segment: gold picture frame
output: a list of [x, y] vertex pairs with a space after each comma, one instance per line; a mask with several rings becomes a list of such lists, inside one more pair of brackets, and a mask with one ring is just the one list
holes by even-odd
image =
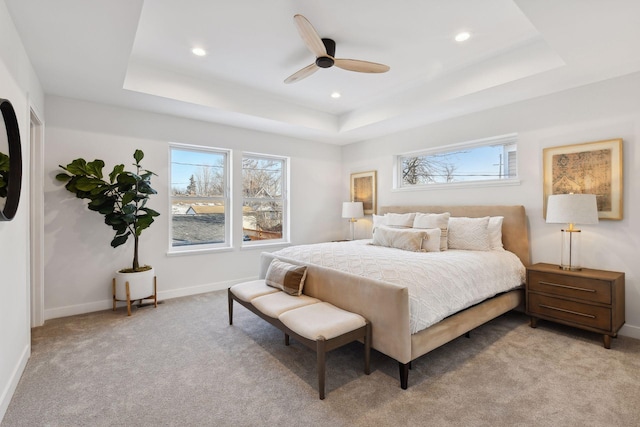
[[350, 190], [351, 201], [363, 203], [364, 213], [366, 215], [376, 214], [377, 210], [376, 171], [368, 171], [366, 172], [352, 173], [350, 183], [351, 181]]
[[546, 204], [549, 195], [574, 193], [581, 194], [596, 194], [599, 219], [618, 220], [623, 219], [623, 153], [622, 138], [547, 148], [543, 150], [543, 213], [546, 219]]

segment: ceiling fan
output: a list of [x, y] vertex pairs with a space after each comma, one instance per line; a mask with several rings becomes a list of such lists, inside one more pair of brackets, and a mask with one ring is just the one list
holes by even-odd
[[317, 32], [308, 20], [300, 14], [296, 14], [293, 18], [301, 37], [308, 48], [316, 57], [315, 62], [307, 66], [296, 72], [283, 81], [288, 84], [299, 81], [309, 76], [315, 72], [320, 68], [329, 68], [335, 66], [346, 70], [367, 73], [383, 73], [388, 71], [390, 67], [386, 65], [367, 61], [335, 58], [335, 41], [327, 38], [320, 38]]

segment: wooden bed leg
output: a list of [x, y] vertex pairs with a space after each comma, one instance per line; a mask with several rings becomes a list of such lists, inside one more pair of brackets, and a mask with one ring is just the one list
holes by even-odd
[[289, 335], [285, 333], [284, 336], [285, 339], [284, 340], [285, 346], [289, 346], [290, 344], [290, 337]]
[[466, 338], [470, 338], [470, 331], [469, 331], [464, 334], [464, 335]]
[[232, 321], [233, 315], [233, 300], [232, 298], [230, 289], [228, 289], [228, 309], [229, 321], [229, 325], [232, 325], [233, 319]]
[[409, 367], [410, 363], [402, 364], [404, 363], [398, 362], [399, 364], [400, 377], [401, 387], [402, 389], [406, 390], [408, 386], [408, 379]]

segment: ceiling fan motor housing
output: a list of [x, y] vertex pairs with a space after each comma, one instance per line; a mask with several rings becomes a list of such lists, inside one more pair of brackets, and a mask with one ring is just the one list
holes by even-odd
[[334, 65], [335, 49], [336, 45], [334, 40], [326, 38], [323, 38], [322, 41], [325, 47], [328, 56], [323, 56], [316, 58], [315, 62], [318, 67], [323, 68], [328, 68]]

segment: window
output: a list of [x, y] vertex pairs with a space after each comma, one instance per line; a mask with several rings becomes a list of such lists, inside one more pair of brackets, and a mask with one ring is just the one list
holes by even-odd
[[396, 189], [421, 188], [436, 184], [457, 184], [479, 182], [503, 182], [517, 179], [517, 135], [512, 134], [452, 145], [447, 147], [396, 156]]
[[230, 151], [173, 144], [170, 146], [171, 202], [171, 220], [170, 251], [180, 251], [230, 246], [230, 222], [229, 177]]
[[242, 207], [243, 241], [247, 244], [267, 241], [288, 240], [286, 225], [288, 205], [287, 196], [287, 158], [275, 157], [256, 154], [244, 154], [242, 161]]

